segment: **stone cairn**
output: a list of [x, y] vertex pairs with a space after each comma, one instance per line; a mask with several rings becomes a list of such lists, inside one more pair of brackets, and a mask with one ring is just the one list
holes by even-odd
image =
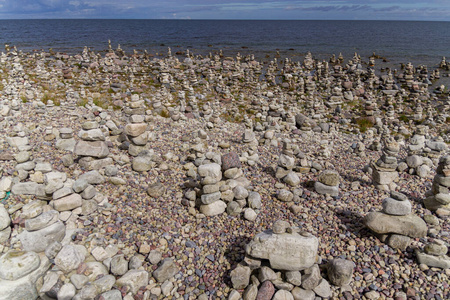
[[257, 140], [254, 132], [253, 129], [245, 129], [242, 138], [242, 142], [245, 144], [249, 145], [249, 149], [243, 153], [242, 154], [242, 161], [246, 162], [248, 165], [252, 166], [259, 162], [259, 156], [257, 150], [258, 144], [259, 144], [258, 140]]
[[[302, 230], [298, 227], [291, 227], [287, 221], [278, 220], [274, 224], [272, 229], [257, 234], [245, 247], [245, 258], [231, 273], [231, 280], [234, 290], [231, 291], [229, 299], [278, 299], [316, 299], [316, 297], [328, 298], [333, 296], [332, 288], [327, 280], [322, 277], [318, 262], [318, 238]], [[346, 286], [351, 282], [354, 269], [354, 262], [342, 259], [333, 259], [326, 264], [327, 276], [332, 284], [339, 287]], [[239, 290], [243, 291], [242, 296]]]
[[423, 155], [423, 151], [425, 147], [425, 143], [426, 127], [422, 126], [418, 126], [414, 134], [411, 138], [407, 147], [408, 155], [404, 162], [399, 163], [398, 170], [401, 171], [406, 171], [410, 174], [415, 174], [422, 178], [426, 178], [429, 174], [431, 170], [430, 168], [433, 164], [431, 160]]
[[395, 182], [398, 178], [398, 173], [396, 169], [398, 165], [397, 160], [397, 156], [400, 149], [400, 145], [391, 137], [384, 140], [384, 147], [382, 151], [383, 152], [382, 156], [378, 159], [376, 163], [371, 162], [372, 172], [372, 179], [375, 186], [378, 189], [387, 191], [391, 190], [395, 190], [396, 186]]
[[79, 165], [88, 170], [99, 169], [103, 166], [107, 165], [112, 164], [112, 159], [107, 157], [109, 153], [108, 147], [105, 141], [105, 136], [96, 121], [87, 121], [82, 124], [82, 129], [79, 131], [78, 136], [80, 139], [75, 146], [74, 150], [74, 154], [81, 157], [79, 160]]
[[279, 179], [288, 185], [292, 187], [297, 187], [300, 183], [300, 179], [297, 174], [293, 169], [295, 165], [295, 161], [292, 144], [291, 144], [290, 140], [286, 139], [282, 141], [282, 152], [279, 158], [278, 162], [278, 166], [276, 170], [276, 178]]
[[426, 236], [428, 228], [425, 222], [419, 217], [411, 213], [411, 204], [406, 195], [399, 192], [391, 191], [390, 196], [382, 201], [382, 211], [371, 212], [365, 216], [364, 223], [369, 229], [376, 233], [380, 240], [387, 243], [391, 248], [404, 250], [411, 244], [411, 238], [421, 238]]
[[422, 252], [420, 249], [415, 249], [415, 253], [419, 264], [423, 264], [429, 267], [432, 267], [444, 269], [450, 269], [450, 257], [446, 255], [448, 251], [448, 248], [443, 240], [435, 239], [433, 241], [425, 245], [425, 246]]
[[450, 155], [446, 155], [441, 157], [436, 171], [436, 174], [433, 180], [432, 189], [424, 194], [427, 196], [424, 200], [425, 207], [431, 211], [435, 211], [439, 215], [446, 215], [450, 214]]
[[60, 150], [68, 151], [73, 152], [76, 144], [76, 140], [73, 137], [73, 132], [72, 128], [63, 127], [65, 128], [60, 128], [59, 133], [59, 138], [56, 140], [55, 147]]
[[[189, 188], [185, 192], [184, 204], [191, 208], [191, 213], [197, 215], [197, 217], [208, 216], [213, 216], [227, 212], [227, 214], [236, 216], [244, 212], [244, 218], [251, 221], [255, 220], [258, 212], [261, 207], [261, 197], [259, 193], [247, 190], [251, 183], [245, 177], [241, 168], [241, 163], [238, 155], [234, 151], [218, 157], [217, 162], [210, 162], [208, 159], [195, 170], [193, 163], [189, 166], [188, 177], [200, 178], [198, 182], [192, 181], [184, 185]], [[193, 208], [197, 207], [202, 215], [198, 215]], [[205, 157], [213, 157], [212, 153], [208, 152]]]
[[334, 170], [325, 170], [319, 175], [318, 180], [314, 184], [315, 191], [320, 194], [327, 195], [329, 195], [335, 197], [339, 195], [339, 189], [340, 177], [338, 172]]

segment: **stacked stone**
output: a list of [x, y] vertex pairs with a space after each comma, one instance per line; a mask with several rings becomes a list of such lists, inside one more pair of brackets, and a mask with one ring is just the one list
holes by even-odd
[[55, 147], [60, 150], [68, 151], [73, 152], [76, 144], [76, 140], [73, 137], [73, 132], [72, 128], [70, 128], [64, 127], [59, 130], [59, 137], [56, 141]]
[[147, 144], [151, 135], [149, 131], [147, 131], [147, 123], [145, 123], [145, 119], [144, 115], [131, 115], [129, 119], [130, 123], [127, 124], [124, 129], [124, 134], [126, 135], [128, 143], [128, 152], [130, 155], [135, 157], [138, 156], [141, 151], [148, 150]]
[[431, 159], [435, 165], [438, 165], [439, 160], [439, 156], [440, 157], [446, 153], [448, 149], [448, 146], [444, 141], [442, 137], [436, 137], [436, 138], [429, 140], [426, 141], [426, 146], [423, 150], [424, 156], [425, 156]]
[[435, 177], [434, 177], [431, 191], [427, 191], [426, 195], [429, 196], [424, 199], [424, 204], [426, 208], [432, 211], [436, 211], [438, 215], [442, 214], [444, 215], [450, 213], [450, 155], [446, 155], [440, 158]]
[[391, 190], [395, 190], [396, 184], [393, 182], [398, 179], [398, 173], [396, 169], [398, 165], [396, 156], [397, 156], [400, 149], [400, 145], [391, 137], [384, 140], [384, 147], [382, 151], [383, 153], [380, 159], [375, 163], [371, 162], [372, 172], [372, 179], [377, 189], [388, 191]]
[[[206, 156], [212, 159], [207, 159], [195, 170], [193, 165], [187, 167], [189, 177], [194, 177], [198, 174], [200, 178], [199, 182], [192, 182], [187, 184], [188, 188], [185, 193], [185, 198], [182, 203], [191, 208], [197, 207], [203, 216], [212, 216], [224, 213], [225, 211], [230, 215], [240, 215], [243, 211], [245, 219], [252, 221], [256, 219], [257, 213], [261, 207], [261, 197], [258, 192], [249, 191], [250, 182], [244, 177], [239, 156], [234, 151], [219, 157], [218, 163], [214, 162], [209, 162], [216, 156], [208, 152]], [[191, 214], [197, 214], [192, 209]], [[196, 216], [201, 217], [201, 215]]]
[[290, 186], [295, 187], [300, 184], [300, 179], [297, 174], [293, 170], [295, 164], [295, 160], [293, 152], [293, 148], [290, 140], [286, 139], [282, 142], [283, 149], [278, 162], [278, 166], [276, 172], [276, 177], [284, 182]]
[[146, 111], [145, 106], [145, 101], [139, 98], [141, 97], [137, 94], [132, 94], [130, 99], [131, 101], [127, 103], [127, 108], [124, 110], [125, 114], [130, 116], [133, 115], [145, 115]]
[[74, 154], [81, 157], [79, 161], [80, 165], [88, 170], [99, 169], [107, 165], [112, 164], [112, 159], [107, 157], [109, 153], [108, 147], [105, 141], [105, 136], [100, 128], [98, 123], [94, 121], [87, 121], [82, 124], [82, 129], [79, 131], [78, 136], [80, 139], [75, 146], [74, 150]]
[[387, 242], [388, 245], [395, 249], [405, 250], [411, 244], [411, 238], [417, 238], [426, 237], [428, 229], [426, 223], [419, 217], [411, 213], [411, 204], [406, 195], [391, 190], [390, 197], [383, 200], [381, 211], [371, 212], [365, 216], [364, 223], [369, 229], [376, 233], [382, 242]]
[[259, 162], [259, 156], [257, 152], [258, 142], [255, 135], [254, 131], [251, 129], [245, 129], [244, 133], [243, 134], [242, 141], [243, 143], [248, 145], [249, 147], [248, 151], [243, 152], [241, 160], [247, 163], [252, 166]]
[[443, 240], [435, 239], [432, 242], [427, 244], [422, 251], [419, 249], [415, 249], [415, 253], [419, 264], [423, 264], [429, 267], [432, 267], [444, 269], [450, 269], [450, 257], [446, 255], [448, 251], [448, 248]]
[[[230, 294], [231, 299], [239, 299], [242, 295], [236, 290], [244, 290], [242, 299], [317, 299], [316, 297], [328, 298], [334, 296], [329, 282], [323, 278], [317, 261], [318, 253], [318, 239], [297, 227], [291, 227], [287, 221], [278, 220], [274, 224], [272, 230], [265, 231], [256, 235], [245, 248], [245, 258], [231, 273], [231, 281], [234, 289]], [[342, 259], [333, 259], [325, 266], [329, 280], [336, 286], [348, 286], [352, 279], [354, 268], [354, 262]]]
[[327, 195], [329, 195], [335, 197], [339, 195], [339, 189], [340, 177], [338, 172], [334, 170], [325, 170], [319, 175], [318, 179], [319, 180], [315, 182], [314, 187], [316, 192], [320, 194]]

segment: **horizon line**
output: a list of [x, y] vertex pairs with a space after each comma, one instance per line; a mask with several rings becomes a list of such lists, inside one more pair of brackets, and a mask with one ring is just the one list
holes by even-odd
[[148, 18], [150, 19], [140, 18], [12, 18], [4, 19], [0, 18], [0, 21], [21, 20], [137, 20], [160, 21], [341, 21], [360, 22], [364, 22], [368, 21], [373, 22], [450, 22], [450, 20], [404, 20], [382, 19], [357, 20], [345, 19], [231, 19], [193, 19], [189, 18], [183, 19], [174, 19], [160, 18], [156, 19]]

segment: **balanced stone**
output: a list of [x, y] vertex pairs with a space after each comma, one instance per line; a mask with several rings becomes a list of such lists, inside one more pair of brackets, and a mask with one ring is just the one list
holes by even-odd
[[379, 234], [395, 233], [415, 238], [418, 238], [426, 236], [428, 230], [426, 224], [420, 217], [412, 215], [400, 216], [387, 215], [381, 212], [370, 212], [364, 219], [364, 224], [368, 227], [373, 231]]
[[338, 172], [333, 170], [325, 170], [319, 175], [318, 180], [320, 182], [323, 184], [330, 186], [336, 186], [338, 185], [340, 181], [340, 177]]
[[407, 201], [401, 201], [388, 197], [383, 200], [382, 205], [383, 208], [382, 211], [387, 214], [391, 215], [395, 215], [402, 216], [409, 215], [411, 212], [411, 205], [410, 201], [406, 200]]

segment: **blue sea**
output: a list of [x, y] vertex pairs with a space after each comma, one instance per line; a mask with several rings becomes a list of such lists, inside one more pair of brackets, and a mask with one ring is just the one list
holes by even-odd
[[286, 57], [302, 59], [309, 50], [315, 58], [327, 59], [333, 54], [343, 53], [346, 62], [356, 52], [364, 59], [374, 53], [385, 58], [393, 64], [411, 62], [416, 65], [423, 64], [431, 68], [437, 66], [444, 55], [450, 59], [450, 22], [382, 21], [314, 21], [192, 20], [71, 20], [0, 20], [0, 47], [4, 44], [14, 45], [20, 50], [27, 52], [43, 49], [47, 51], [51, 48], [55, 51], [71, 54], [80, 53], [85, 45], [95, 51], [107, 51], [109, 39], [115, 49], [119, 43], [126, 52], [131, 53], [133, 49], [157, 55], [165, 55], [169, 46], [173, 52], [189, 50], [193, 54], [205, 55], [222, 50], [225, 56], [234, 56], [239, 52], [243, 55], [252, 53], [259, 58], [273, 57], [278, 51], [281, 57]]

